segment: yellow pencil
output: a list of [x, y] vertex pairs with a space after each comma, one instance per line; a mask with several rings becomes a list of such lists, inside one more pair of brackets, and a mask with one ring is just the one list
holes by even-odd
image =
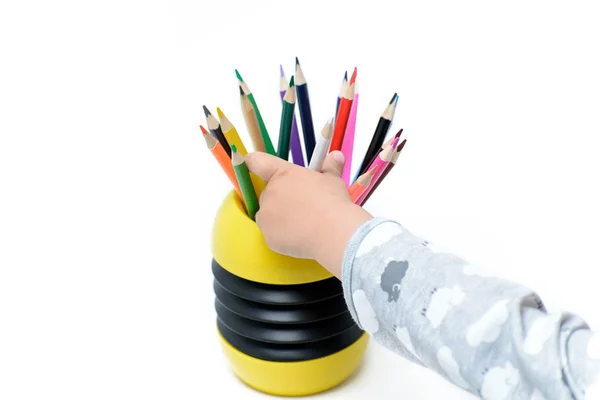
[[218, 106], [216, 109], [220, 121], [220, 125], [223, 133], [225, 137], [230, 145], [235, 145], [238, 151], [242, 157], [246, 157], [247, 151], [235, 127], [225, 115]]

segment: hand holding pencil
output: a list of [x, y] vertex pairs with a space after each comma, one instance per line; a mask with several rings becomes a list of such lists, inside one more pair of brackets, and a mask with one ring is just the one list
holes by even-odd
[[[319, 134], [315, 135], [307, 81], [299, 62], [296, 57], [295, 72], [288, 84], [283, 69], [280, 65], [280, 92], [281, 102], [279, 134], [275, 149], [255, 97], [237, 70], [235, 72], [239, 88], [240, 102], [248, 136], [251, 140], [255, 153], [249, 153], [240, 134], [230, 119], [217, 107], [218, 120], [205, 105], [203, 109], [208, 130], [201, 127], [207, 146], [231, 182], [238, 195], [242, 199], [249, 217], [253, 219], [260, 215], [259, 198], [266, 185], [260, 177], [268, 181], [282, 171], [292, 172], [299, 181], [287, 177], [272, 190], [273, 184], [269, 184], [266, 189], [269, 194], [279, 187], [288, 186], [288, 193], [295, 193], [305, 202], [304, 207], [313, 211], [321, 207], [320, 202], [307, 201], [315, 191], [317, 195], [331, 192], [331, 187], [324, 187], [322, 176], [326, 176], [329, 183], [337, 189], [339, 177], [345, 190], [342, 197], [360, 207], [364, 205], [396, 164], [406, 140], [398, 141], [402, 130], [388, 140], [386, 136], [392, 123], [398, 100], [397, 93], [387, 102], [369, 145], [355, 171], [354, 179], [350, 178], [353, 168], [355, 135], [360, 134], [357, 130], [358, 100], [357, 67], [353, 72], [349, 81], [345, 73], [336, 103], [334, 118], [329, 119]], [[299, 111], [301, 124], [297, 124], [295, 113], [297, 103]], [[301, 191], [294, 190], [301, 182], [307, 186]], [[273, 173], [265, 177], [265, 167]], [[291, 150], [293, 163], [287, 162]], [[308, 184], [312, 180], [315, 186], [311, 189]], [[341, 168], [338, 174], [336, 167]]]

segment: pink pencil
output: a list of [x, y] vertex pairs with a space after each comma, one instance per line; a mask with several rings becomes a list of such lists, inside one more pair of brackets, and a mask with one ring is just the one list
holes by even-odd
[[392, 143], [379, 153], [369, 168], [378, 167], [373, 178], [370, 183], [369, 187], [367, 189], [358, 200], [355, 204], [362, 205], [364, 202], [370, 191], [372, 191], [376, 183], [384, 172], [387, 166], [391, 161], [395, 152], [397, 144], [398, 144], [399, 138], [395, 138]]
[[354, 86], [354, 99], [351, 108], [346, 128], [341, 150], [345, 157], [345, 163], [342, 175], [342, 177], [348, 188], [350, 185], [350, 177], [352, 165], [352, 161], [354, 141], [356, 126], [358, 102], [359, 98], [358, 87], [356, 80]]

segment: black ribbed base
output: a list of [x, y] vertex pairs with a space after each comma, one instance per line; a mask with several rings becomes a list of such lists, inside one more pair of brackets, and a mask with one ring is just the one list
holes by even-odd
[[298, 285], [272, 285], [254, 282], [236, 276], [223, 269], [213, 258], [212, 269], [214, 277], [215, 307], [217, 314], [217, 326], [223, 338], [236, 349], [253, 357], [276, 362], [305, 361], [330, 355], [347, 347], [360, 338], [363, 332], [354, 322], [344, 301], [341, 283], [335, 277], [317, 282]]

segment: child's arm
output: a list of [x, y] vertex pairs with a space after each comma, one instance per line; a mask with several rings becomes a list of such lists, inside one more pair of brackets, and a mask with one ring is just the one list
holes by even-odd
[[486, 272], [450, 254], [439, 253], [395, 222], [383, 220], [371, 220], [360, 227], [349, 242], [343, 262], [343, 284], [348, 305], [359, 324], [380, 343], [398, 353], [437, 372], [455, 384], [486, 399], [600, 399], [598, 376], [600, 370], [600, 335], [593, 335], [583, 320], [571, 314], [547, 314], [541, 300], [527, 288], [492, 277]]
[[455, 384], [479, 396], [490, 399], [600, 399], [600, 334], [593, 335], [582, 319], [570, 314], [547, 314], [540, 299], [527, 288], [498, 279], [452, 255], [437, 252], [424, 241], [414, 236], [396, 222], [372, 218], [369, 214], [349, 201], [346, 188], [339, 176], [343, 163], [336, 151], [326, 159], [322, 175], [263, 154], [251, 154], [247, 160], [250, 169], [269, 182], [263, 194], [257, 220], [267, 242], [274, 250], [294, 256], [314, 258], [342, 279], [346, 300], [352, 314], [361, 327], [382, 345], [437, 372]]

